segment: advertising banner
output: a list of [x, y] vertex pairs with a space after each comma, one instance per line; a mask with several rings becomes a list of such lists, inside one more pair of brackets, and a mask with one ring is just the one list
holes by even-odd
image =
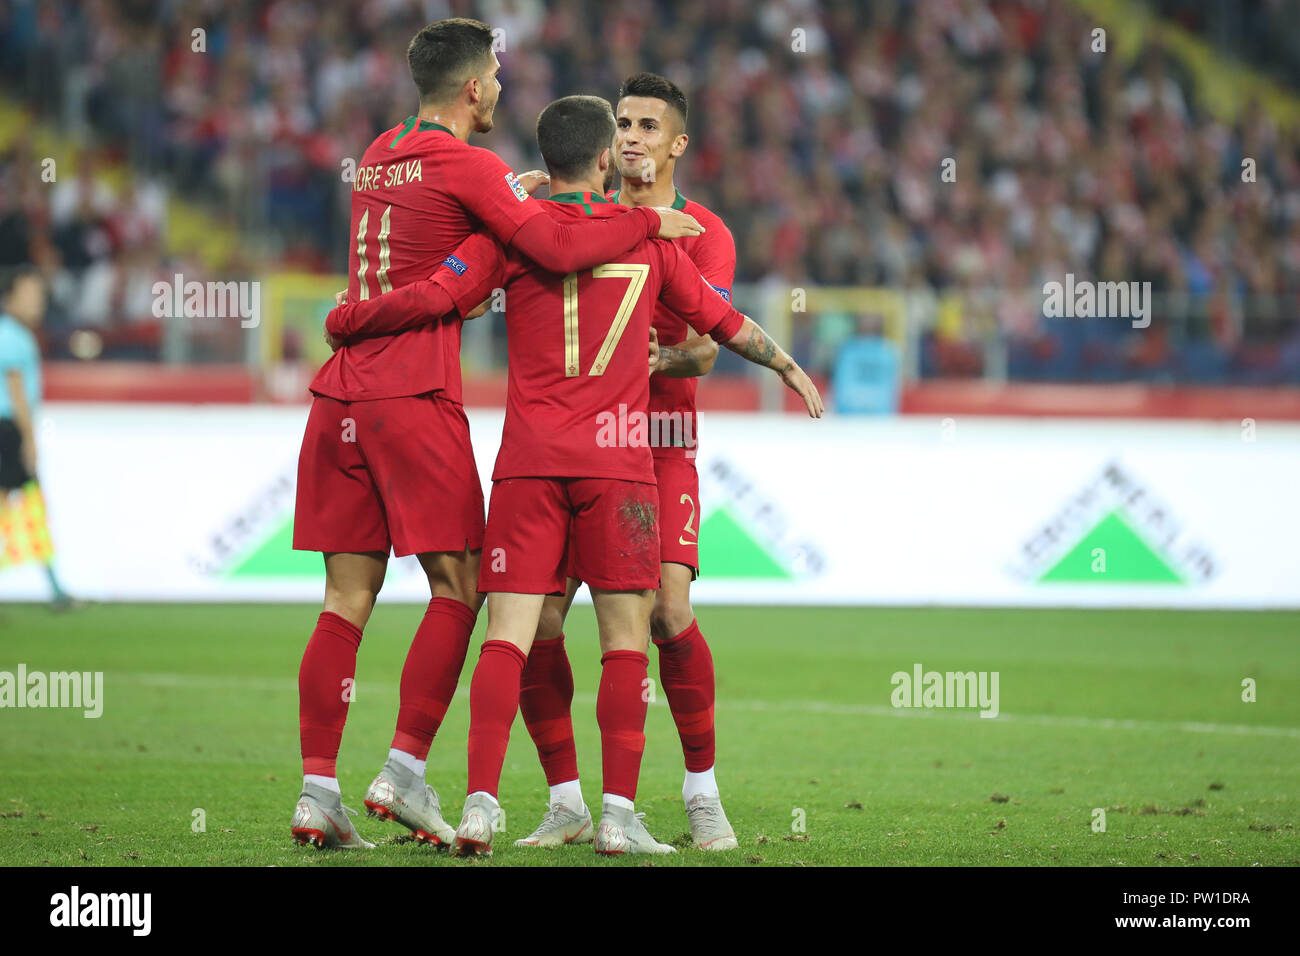
[[[687, 528], [661, 528], [661, 534], [699, 534], [702, 572], [693, 592], [696, 603], [1241, 608], [1300, 607], [1300, 426], [1033, 419], [832, 418], [703, 414], [699, 439], [700, 500]], [[59, 570], [73, 594], [104, 601], [318, 601], [324, 591], [321, 556], [291, 550], [297, 459], [307, 408], [52, 404], [40, 422], [41, 476]], [[486, 493], [501, 429], [502, 412], [470, 411], [471, 430]], [[413, 557], [393, 561], [380, 600], [427, 601], [427, 585]], [[41, 569], [31, 564], [0, 569], [0, 600], [42, 600], [46, 595]]]

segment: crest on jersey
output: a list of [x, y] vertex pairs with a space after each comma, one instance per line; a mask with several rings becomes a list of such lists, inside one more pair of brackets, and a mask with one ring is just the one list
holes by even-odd
[[507, 183], [520, 202], [526, 201], [529, 197], [523, 186], [513, 172], [508, 172], [505, 176]]

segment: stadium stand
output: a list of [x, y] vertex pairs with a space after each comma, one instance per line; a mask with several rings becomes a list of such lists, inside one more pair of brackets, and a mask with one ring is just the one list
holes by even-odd
[[[874, 311], [780, 314], [783, 291], [803, 287], [891, 289], [909, 317], [898, 335], [905, 379], [1275, 386], [1300, 382], [1300, 111], [1284, 45], [1266, 11], [1247, 9], [1209, 35], [1232, 38], [1216, 51], [1198, 37], [1208, 19], [1181, 2], [1156, 3], [1146, 31], [1116, 36], [1114, 54], [1093, 52], [1087, 38], [1103, 18], [1145, 9], [1130, 3], [946, 0], [872, 3], [865, 14], [852, 2], [746, 4], [539, 2], [319, 4], [296, 0], [226, 4], [174, 3], [158, 18], [147, 3], [14, 0], [0, 14], [0, 70], [11, 98], [0, 104], [0, 263], [36, 261], [54, 281], [47, 356], [177, 362], [313, 361], [315, 347], [301, 331], [255, 351], [229, 322], [176, 332], [151, 313], [150, 285], [159, 277], [253, 276], [285, 271], [332, 276], [344, 271], [347, 189], [339, 165], [371, 137], [413, 111], [403, 52], [407, 38], [431, 17], [474, 13], [501, 27], [504, 97], [496, 131], [480, 139], [518, 169], [536, 166], [533, 119], [550, 98], [576, 91], [613, 95], [622, 76], [644, 68], [672, 75], [692, 94], [691, 145], [679, 173], [683, 191], [722, 214], [738, 240], [737, 304], [788, 325], [803, 365], [829, 377], [841, 342]], [[1155, 320], [1151, 328], [1043, 317], [1041, 285], [1064, 275], [1152, 283]], [[53, 187], [39, 179], [50, 130], [79, 147]], [[503, 357], [499, 321], [470, 365], [491, 371]], [[1243, 72], [1230, 55], [1261, 64], [1266, 76]], [[956, 182], [939, 178], [943, 160], [955, 160]], [[254, 248], [231, 243], [234, 233], [260, 237]], [[718, 377], [738, 371], [724, 355]]]

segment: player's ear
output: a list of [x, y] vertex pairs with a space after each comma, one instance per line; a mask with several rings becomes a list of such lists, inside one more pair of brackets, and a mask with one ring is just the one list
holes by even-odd
[[689, 141], [689, 135], [682, 133], [675, 138], [671, 147], [669, 156], [673, 159], [679, 158], [685, 151]]
[[482, 98], [483, 88], [479, 77], [471, 77], [463, 88], [462, 93], [467, 92], [470, 104], [477, 104]]
[[597, 167], [599, 171], [603, 173], [610, 167], [612, 158], [611, 149], [606, 146], [599, 155], [597, 161]]

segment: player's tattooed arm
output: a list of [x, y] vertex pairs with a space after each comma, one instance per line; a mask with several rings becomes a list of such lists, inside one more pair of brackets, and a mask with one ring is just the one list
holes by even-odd
[[[777, 371], [783, 382], [803, 399], [811, 417], [820, 418], [825, 409], [816, 386], [789, 356], [751, 319], [734, 309], [726, 296], [715, 294], [716, 289], [694, 270], [694, 265], [679, 248], [668, 243], [660, 243], [653, 246], [664, 257], [665, 280], [660, 298], [698, 332], [708, 331], [709, 336], [749, 361]], [[728, 338], [724, 338], [731, 329], [737, 330]]]
[[[764, 330], [751, 320], [747, 320], [738, 336], [727, 344], [736, 352], [752, 362], [781, 371], [784, 366], [778, 367], [772, 363], [779, 350], [775, 343]], [[743, 344], [735, 348], [732, 343], [743, 336]], [[793, 365], [793, 360], [788, 361]]]
[[652, 367], [652, 372], [668, 377], [681, 378], [696, 377], [708, 374], [715, 364], [719, 348], [717, 343], [709, 336], [692, 335], [676, 346], [658, 346], [658, 360]]
[[810, 417], [820, 418], [825, 408], [816, 386], [791, 357], [759, 326], [746, 316], [739, 331], [730, 339], [723, 343], [727, 348], [751, 362], [773, 369], [781, 376], [783, 383], [803, 399]]

